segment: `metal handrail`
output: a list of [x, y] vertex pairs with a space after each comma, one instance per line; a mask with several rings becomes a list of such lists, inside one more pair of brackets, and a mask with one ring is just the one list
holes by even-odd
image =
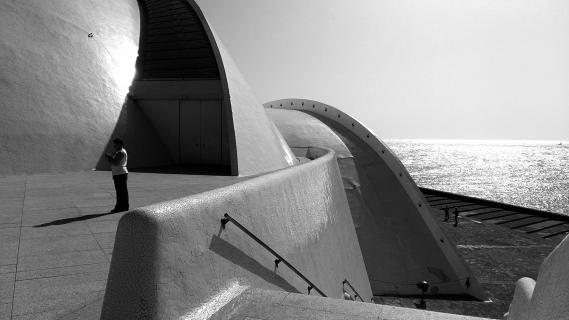
[[364, 302], [363, 298], [362, 298], [356, 290], [346, 278], [342, 283], [343, 285], [347, 284], [355, 294], [355, 298], [358, 298], [362, 301], [360, 302]]
[[275, 261], [275, 268], [278, 268], [278, 263], [282, 262], [286, 265], [301, 278], [308, 284], [308, 295], [312, 289], [316, 290], [322, 297], [327, 297], [320, 289], [309, 280], [285, 259], [276, 252], [242, 225], [233, 218], [226, 213], [225, 213], [223, 218], [221, 220], [222, 228], [225, 229], [225, 225], [230, 221], [234, 224], [251, 238], [255, 241], [262, 246], [277, 258]]

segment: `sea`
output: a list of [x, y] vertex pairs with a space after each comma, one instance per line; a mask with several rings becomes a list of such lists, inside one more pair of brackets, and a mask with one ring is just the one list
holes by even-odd
[[419, 186], [439, 190], [531, 208], [569, 215], [569, 141], [530, 141], [466, 140], [431, 140], [389, 139], [384, 141], [399, 158]]

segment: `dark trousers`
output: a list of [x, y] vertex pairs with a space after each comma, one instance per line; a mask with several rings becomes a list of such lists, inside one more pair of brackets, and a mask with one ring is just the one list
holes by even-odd
[[120, 175], [114, 175], [113, 180], [116, 193], [116, 201], [115, 210], [129, 210], [129, 200], [128, 195], [127, 182], [128, 174], [122, 174]]

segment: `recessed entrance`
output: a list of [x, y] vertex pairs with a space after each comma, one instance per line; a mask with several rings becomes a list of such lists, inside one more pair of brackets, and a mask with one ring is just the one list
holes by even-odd
[[159, 137], [168, 153], [170, 161], [170, 166], [189, 168], [196, 167], [203, 171], [204, 166], [219, 169], [225, 167], [229, 170], [229, 165], [227, 157], [228, 151], [223, 149], [227, 146], [225, 135], [222, 106], [221, 100], [215, 99], [137, 99], [137, 104], [146, 116]]

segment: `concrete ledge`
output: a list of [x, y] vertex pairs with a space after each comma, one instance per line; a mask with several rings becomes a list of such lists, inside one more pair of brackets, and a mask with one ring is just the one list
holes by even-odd
[[525, 277], [517, 281], [513, 299], [511, 304], [509, 310], [507, 317], [509, 319], [520, 319], [527, 314], [533, 292], [535, 285], [535, 280]]
[[[317, 297], [298, 294], [251, 288], [236, 283], [231, 286], [222, 290], [211, 300], [203, 306], [202, 314], [211, 320], [218, 319], [253, 319], [276, 320], [286, 319], [335, 320], [355, 319], [378, 320], [466, 320], [481, 320], [482, 318], [397, 307]], [[179, 319], [196, 319], [196, 312], [192, 311]]]
[[[315, 160], [296, 166], [281, 170], [220, 189], [135, 210], [125, 215], [119, 222], [104, 301], [101, 319], [174, 319], [191, 312], [211, 299], [222, 289], [235, 282], [246, 286], [302, 293], [306, 293], [306, 283], [281, 264], [275, 273], [273, 256], [233, 225], [228, 224], [225, 230], [221, 229], [220, 218], [227, 212], [287, 260], [330, 297], [343, 298], [342, 281], [347, 278], [367, 302], [371, 300], [371, 290], [334, 154], [331, 150]], [[310, 152], [316, 156], [321, 152]]]
[[569, 277], [569, 268], [567, 262], [569, 259], [569, 237], [566, 237], [548, 256], [541, 265], [537, 280], [534, 285], [531, 279], [525, 278], [520, 279], [513, 299], [507, 319], [512, 320], [535, 320], [539, 319], [556, 320], [561, 320], [566, 319], [569, 312]]

